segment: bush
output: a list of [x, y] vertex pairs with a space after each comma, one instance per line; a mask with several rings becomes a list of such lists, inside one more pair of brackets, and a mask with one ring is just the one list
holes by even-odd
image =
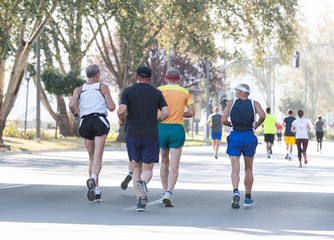
[[[25, 139], [31, 140], [35, 139], [36, 133], [36, 132], [31, 130], [23, 131], [18, 129], [19, 125], [19, 122], [17, 121], [8, 121], [5, 126], [3, 133], [3, 136], [6, 137], [11, 137]], [[41, 139], [44, 140], [50, 139], [50, 137], [45, 131], [41, 131]]]

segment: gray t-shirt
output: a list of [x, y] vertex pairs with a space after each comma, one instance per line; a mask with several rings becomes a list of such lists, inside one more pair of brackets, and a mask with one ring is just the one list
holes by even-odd
[[316, 128], [316, 131], [319, 132], [323, 132], [323, 128], [324, 122], [322, 120], [318, 120], [318, 122], [317, 120], [315, 124]]
[[222, 115], [218, 113], [213, 113], [215, 114], [210, 115], [208, 121], [212, 122], [211, 131], [212, 132], [222, 132], [222, 122], [221, 124]]

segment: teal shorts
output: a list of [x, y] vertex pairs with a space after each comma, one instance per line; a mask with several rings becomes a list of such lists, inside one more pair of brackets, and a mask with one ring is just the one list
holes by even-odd
[[164, 150], [165, 150], [169, 148], [179, 148], [183, 147], [185, 140], [185, 131], [183, 125], [177, 124], [158, 124], [159, 132], [159, 136], [160, 148]]

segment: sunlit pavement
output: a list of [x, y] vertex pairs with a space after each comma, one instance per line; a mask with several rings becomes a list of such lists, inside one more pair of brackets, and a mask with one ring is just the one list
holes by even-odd
[[[263, 143], [259, 144], [254, 164], [255, 179], [252, 196], [256, 205], [251, 209], [234, 209], [230, 207], [232, 192], [229, 160], [225, 152], [226, 146], [222, 145], [218, 160], [214, 159], [211, 146], [197, 147], [184, 147], [182, 156], [179, 179], [175, 189], [173, 198], [174, 208], [166, 208], [158, 202], [162, 193], [159, 175], [159, 163], [155, 166], [153, 180], [148, 184], [149, 192], [149, 203], [144, 213], [136, 213], [135, 208], [136, 201], [132, 185], [126, 190], [120, 189], [120, 184], [127, 173], [127, 155], [124, 148], [108, 147], [104, 155], [104, 163], [100, 178], [102, 197], [102, 203], [93, 203], [88, 201], [86, 196], [87, 190], [85, 183], [88, 176], [87, 163], [87, 155], [85, 150], [5, 154], [0, 152], [0, 231], [2, 239], [97, 239], [101, 238], [116, 239], [142, 238], [151, 239], [252, 239], [334, 239], [334, 142], [324, 142], [322, 154], [316, 152], [316, 142], [310, 142], [308, 150], [309, 164], [298, 167], [296, 146], [294, 147], [293, 161], [285, 160], [285, 145], [276, 143], [273, 148], [273, 156], [268, 160]], [[244, 194], [242, 162], [240, 188], [243, 203]]]

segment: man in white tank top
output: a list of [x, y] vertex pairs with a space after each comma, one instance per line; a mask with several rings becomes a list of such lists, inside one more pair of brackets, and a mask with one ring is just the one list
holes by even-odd
[[[69, 103], [69, 107], [75, 118], [75, 122], [80, 122], [79, 135], [84, 138], [85, 146], [89, 155], [89, 178], [86, 183], [88, 188], [87, 198], [91, 201], [101, 201], [101, 194], [98, 183], [99, 178], [98, 177], [102, 167], [102, 159], [106, 138], [110, 129], [109, 123], [106, 117], [108, 113], [107, 110], [111, 111], [115, 111], [115, 105], [110, 93], [108, 86], [100, 82], [100, 72], [99, 67], [95, 64], [86, 67], [87, 83], [80, 87], [75, 88]], [[80, 116], [76, 106], [79, 99], [80, 103]]]

